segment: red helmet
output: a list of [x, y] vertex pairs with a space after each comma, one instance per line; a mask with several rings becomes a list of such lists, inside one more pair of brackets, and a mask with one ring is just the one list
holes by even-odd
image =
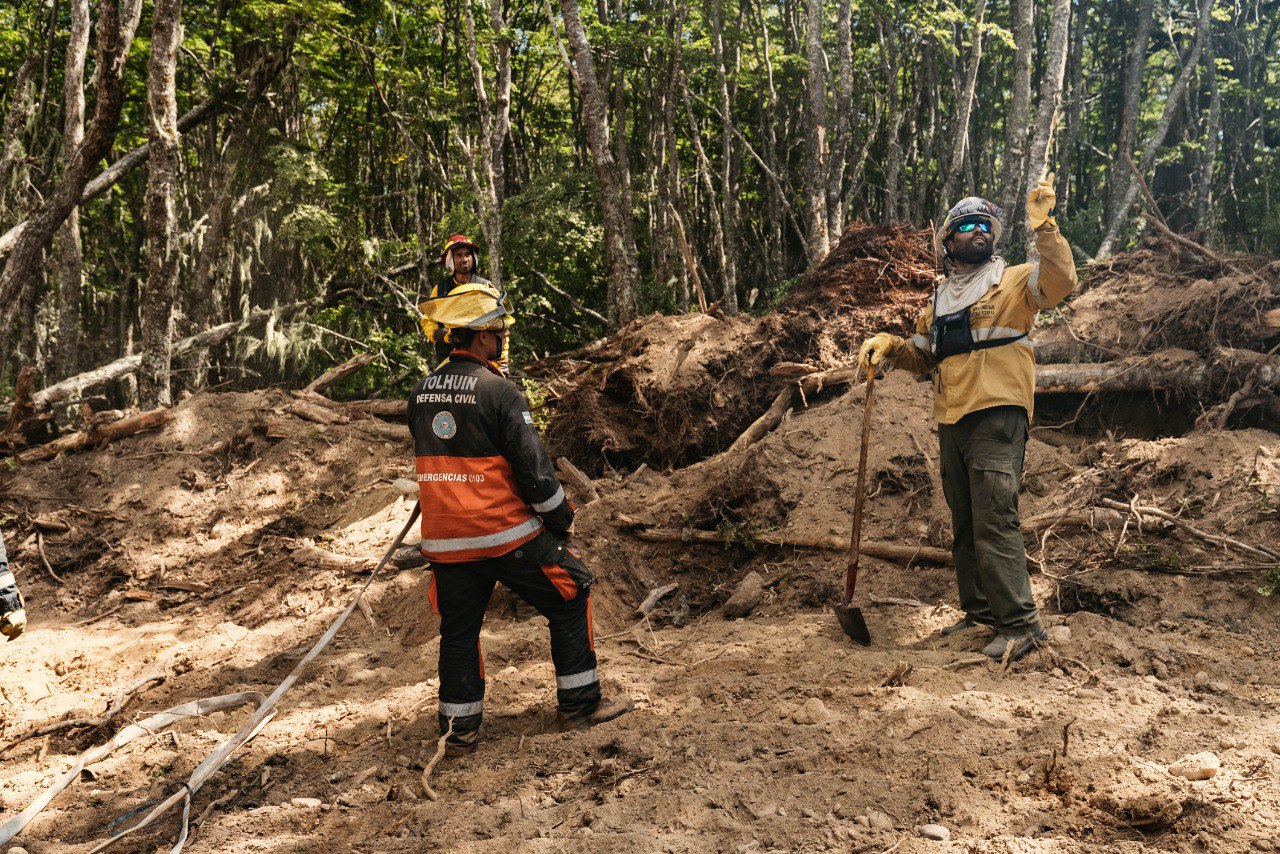
[[451, 260], [451, 254], [452, 250], [460, 246], [466, 247], [471, 249], [474, 260], [478, 262], [479, 258], [478, 248], [465, 234], [454, 234], [448, 238], [445, 244], [440, 257], [440, 263], [451, 269], [452, 265]]

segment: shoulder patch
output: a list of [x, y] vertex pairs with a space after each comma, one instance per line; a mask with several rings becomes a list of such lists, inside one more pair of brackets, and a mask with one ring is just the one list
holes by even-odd
[[450, 411], [440, 411], [434, 417], [432, 421], [432, 428], [433, 432], [437, 437], [447, 440], [452, 438], [456, 435], [457, 429], [456, 420]]
[[528, 425], [533, 425], [534, 423], [533, 419], [529, 411], [523, 411], [522, 415], [524, 422]]

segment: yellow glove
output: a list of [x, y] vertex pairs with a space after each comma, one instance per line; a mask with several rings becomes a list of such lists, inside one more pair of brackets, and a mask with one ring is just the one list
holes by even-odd
[[22, 634], [26, 626], [27, 621], [24, 609], [20, 608], [16, 610], [0, 616], [0, 635], [3, 635], [11, 641], [15, 639]]
[[887, 333], [880, 333], [871, 337], [862, 344], [859, 354], [858, 364], [863, 368], [880, 365], [883, 360], [887, 358], [891, 361], [902, 351], [906, 342], [901, 337]]
[[1046, 177], [1038, 182], [1037, 187], [1030, 191], [1027, 201], [1027, 215], [1028, 227], [1033, 230], [1037, 229], [1052, 219], [1049, 215], [1056, 201], [1056, 194], [1053, 187], [1054, 173], [1049, 173]]

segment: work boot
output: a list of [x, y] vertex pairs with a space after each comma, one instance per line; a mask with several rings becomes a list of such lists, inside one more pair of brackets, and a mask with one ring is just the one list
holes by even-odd
[[1037, 628], [1027, 633], [1015, 635], [1000, 634], [982, 650], [983, 654], [999, 663], [1006, 660], [1006, 653], [1008, 662], [1016, 661], [1031, 651], [1047, 643], [1049, 638], [1047, 632], [1042, 628]]
[[994, 628], [989, 624], [978, 621], [971, 616], [966, 614], [961, 620], [940, 630], [940, 637], [946, 637], [976, 627], [982, 627], [991, 632]]
[[455, 732], [449, 735], [446, 740], [445, 753], [445, 758], [458, 758], [474, 752], [480, 740], [479, 730], [474, 730], [467, 732]]
[[399, 549], [393, 554], [390, 564], [397, 569], [411, 569], [428, 565], [427, 559], [421, 552], [418, 545], [409, 545]]
[[610, 698], [602, 698], [594, 710], [589, 712], [571, 712], [560, 709], [557, 713], [557, 727], [562, 732], [588, 728], [614, 719], [634, 709], [634, 702], [628, 698], [624, 697], [620, 699]]

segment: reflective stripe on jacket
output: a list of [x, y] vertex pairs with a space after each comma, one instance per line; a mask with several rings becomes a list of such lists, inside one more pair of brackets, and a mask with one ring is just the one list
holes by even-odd
[[[897, 366], [921, 375], [934, 372], [934, 416], [940, 423], [953, 424], [971, 412], [1003, 405], [1023, 406], [1031, 419], [1034, 406], [1035, 369], [1034, 350], [1027, 337], [1010, 344], [952, 356], [938, 363], [933, 356], [929, 332], [933, 317], [932, 304], [918, 318], [915, 333], [894, 361]], [[1037, 311], [1052, 308], [1075, 289], [1077, 277], [1070, 246], [1051, 221], [1035, 232], [1040, 261], [1006, 268], [999, 282], [972, 306], [970, 327], [975, 341], [1017, 336], [1032, 331]]]
[[408, 423], [415, 442], [416, 469], [422, 511], [422, 553], [436, 563], [462, 562], [500, 556], [535, 538], [545, 527], [558, 535], [568, 531], [574, 514], [534, 425], [527, 403], [515, 385], [498, 374], [487, 362], [465, 351], [455, 351], [443, 365], [416, 384], [408, 402]]

